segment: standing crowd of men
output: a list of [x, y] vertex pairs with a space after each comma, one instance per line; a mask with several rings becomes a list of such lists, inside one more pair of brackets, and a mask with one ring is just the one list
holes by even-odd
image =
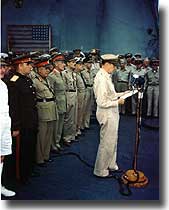
[[[70, 53], [60, 53], [57, 48], [51, 48], [47, 54], [43, 54], [39, 52], [31, 52], [24, 54], [10, 57], [5, 55], [1, 56], [1, 63], [6, 69], [5, 77], [3, 79], [8, 88], [9, 100], [9, 113], [12, 122], [11, 126], [12, 144], [12, 155], [6, 157], [4, 163], [4, 173], [2, 181], [7, 182], [11, 179], [18, 180], [23, 183], [27, 182], [31, 176], [39, 176], [35, 166], [46, 167], [47, 163], [51, 162], [50, 153], [58, 153], [64, 150], [65, 146], [71, 146], [72, 142], [79, 142], [79, 136], [84, 135], [86, 129], [90, 129], [90, 122], [92, 110], [95, 110], [95, 101], [93, 93], [93, 81], [101, 65], [100, 52], [98, 49], [93, 49], [88, 53], [83, 53], [79, 48]], [[147, 117], [158, 117], [159, 89], [159, 60], [152, 58], [153, 59], [145, 58], [144, 60], [140, 54], [134, 54], [128, 53], [124, 55], [119, 55], [119, 64], [116, 71], [112, 72], [112, 80], [115, 86], [116, 92], [123, 92], [131, 88], [131, 78], [134, 74], [145, 77], [144, 91], [147, 99], [146, 113]], [[137, 99], [134, 94], [131, 103], [132, 115], [136, 115], [136, 105]], [[128, 107], [126, 104], [120, 104], [119, 109], [121, 114], [126, 114]]]

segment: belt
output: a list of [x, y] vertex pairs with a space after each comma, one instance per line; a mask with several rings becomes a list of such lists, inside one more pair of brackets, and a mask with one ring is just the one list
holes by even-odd
[[160, 84], [148, 84], [148, 86], [158, 86]]
[[86, 85], [86, 87], [93, 87], [93, 85]]
[[126, 81], [117, 81], [123, 83], [129, 83]]
[[37, 99], [37, 102], [47, 102], [54, 101], [54, 98], [45, 98], [41, 99]]
[[68, 90], [65, 92], [76, 92], [76, 90]]

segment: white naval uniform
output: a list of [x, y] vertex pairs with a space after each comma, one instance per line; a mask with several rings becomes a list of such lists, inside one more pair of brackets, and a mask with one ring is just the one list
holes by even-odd
[[[11, 119], [9, 115], [8, 96], [8, 90], [6, 85], [0, 78], [0, 132], [1, 150], [1, 156], [5, 156], [11, 154], [12, 152], [12, 145], [11, 128]], [[3, 186], [1, 184], [1, 193], [3, 196], [8, 197], [15, 196], [16, 193], [12, 191], [7, 189]], [[0, 165], [0, 172], [2, 178], [3, 165], [3, 162], [1, 162]]]
[[11, 128], [11, 118], [9, 116], [8, 96], [8, 90], [6, 85], [0, 78], [0, 132], [1, 150], [1, 156], [3, 156], [8, 155], [12, 153], [12, 145]]
[[122, 94], [123, 93], [116, 93], [115, 88], [114, 90], [114, 85], [112, 82], [111, 74], [107, 73], [102, 67], [96, 75], [94, 82], [94, 92], [96, 100], [97, 106], [96, 116], [99, 123], [101, 127], [100, 132], [100, 143], [98, 149], [95, 165], [94, 172], [95, 175], [100, 176], [106, 176], [110, 173], [109, 172], [108, 168], [113, 169], [117, 166], [116, 159], [117, 149], [118, 129], [119, 123], [119, 119], [118, 100], [114, 100], [116, 98]]

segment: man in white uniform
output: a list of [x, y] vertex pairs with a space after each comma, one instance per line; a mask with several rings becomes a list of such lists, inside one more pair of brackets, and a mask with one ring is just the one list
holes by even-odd
[[116, 93], [114, 86], [112, 82], [111, 74], [116, 68], [118, 61], [118, 56], [111, 54], [106, 54], [101, 56], [102, 60], [102, 68], [98, 72], [94, 80], [94, 92], [96, 100], [97, 106], [96, 116], [99, 123], [101, 127], [100, 132], [100, 141], [97, 154], [94, 170], [94, 175], [101, 177], [108, 178], [113, 176], [109, 171], [118, 170], [118, 166], [116, 162], [117, 146], [118, 133], [119, 119], [119, 115], [118, 104], [124, 104], [124, 99], [119, 98], [124, 92], [120, 93]]
[[[1, 150], [1, 163], [0, 168], [1, 174], [2, 176], [3, 164], [5, 156], [11, 154], [12, 152], [12, 148], [11, 127], [11, 120], [9, 116], [8, 96], [8, 92], [6, 84], [2, 81], [3, 76], [4, 77], [6, 69], [5, 68], [6, 64], [7, 65], [3, 59], [1, 57], [0, 60], [0, 99], [1, 97], [0, 104], [0, 132]], [[1, 184], [1, 193], [3, 196], [10, 197], [15, 195], [15, 192], [12, 191], [7, 189], [3, 186]]]

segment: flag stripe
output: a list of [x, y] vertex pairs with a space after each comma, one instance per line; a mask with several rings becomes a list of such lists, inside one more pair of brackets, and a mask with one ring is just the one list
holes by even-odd
[[19, 29], [9, 29], [8, 32], [13, 33], [17, 32], [18, 33], [23, 32], [21, 33], [26, 32], [32, 32], [32, 29], [23, 29], [25, 28], [21, 29], [17, 30]]
[[8, 25], [8, 50], [17, 51], [31, 51], [36, 49], [45, 51], [44, 50], [44, 49], [49, 50], [49, 49], [51, 45], [51, 29], [50, 25]]
[[19, 48], [17, 47], [24, 48], [35, 48], [33, 47], [40, 48], [48, 48], [48, 45], [42, 45], [44, 46], [40, 45], [26, 45], [28, 46], [24, 45], [15, 45], [11, 48], [15, 49], [13, 48]]
[[38, 51], [41, 49], [45, 50], [44, 49], [46, 50], [46, 47], [23, 47], [25, 48], [21, 47], [13, 47], [15, 48], [10, 48], [14, 50], [14, 49], [22, 51], [30, 50], [31, 52], [31, 49], [36, 50], [34, 49], [38, 49]]
[[13, 40], [13, 42], [11, 39], [11, 43], [16, 45], [19, 44], [17, 45], [25, 44], [23, 45], [33, 44], [31, 45], [39, 44], [44, 45], [48, 45], [50, 44], [46, 41], [43, 42], [42, 40], [37, 40], [35, 44], [35, 42], [32, 41], [34, 40], [24, 40], [24, 44], [22, 40], [18, 40], [18, 41]]

